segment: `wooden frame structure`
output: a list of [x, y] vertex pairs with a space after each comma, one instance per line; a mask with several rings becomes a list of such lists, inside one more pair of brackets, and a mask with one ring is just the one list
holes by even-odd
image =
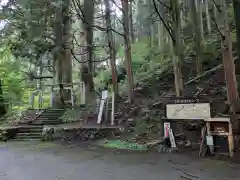
[[[104, 116], [106, 120], [108, 118], [109, 106], [108, 95], [108, 91], [106, 90], [102, 92], [102, 95], [100, 101], [96, 103], [99, 103], [97, 110], [98, 113], [97, 124], [101, 124], [102, 122], [102, 117], [105, 110], [105, 116]], [[112, 92], [112, 98], [110, 104], [111, 102], [111, 126], [114, 126], [115, 124], [115, 115], [114, 117], [115, 111], [115, 94], [116, 93]]]
[[234, 140], [233, 135], [232, 124], [230, 118], [216, 117], [214, 118], [209, 118], [205, 119], [207, 130], [207, 135], [212, 136], [216, 135], [219, 136], [227, 136], [228, 140], [228, 142], [229, 156], [232, 157], [234, 156]]
[[[84, 82], [79, 82], [81, 83], [63, 83], [63, 89], [70, 90], [71, 92], [71, 102], [72, 106], [75, 106], [75, 101], [74, 97], [75, 97], [76, 90], [74, 90], [74, 84], [75, 85], [80, 85], [76, 88], [77, 90], [80, 86], [80, 103], [81, 105], [85, 105], [86, 97], [86, 90]], [[38, 109], [42, 109], [43, 107], [43, 98], [44, 94], [42, 89], [38, 89], [31, 93], [30, 91], [29, 96], [29, 104], [31, 108], [34, 108], [34, 98], [38, 93], [39, 101], [39, 105]], [[59, 84], [53, 84], [51, 85], [43, 85], [46, 87], [51, 87], [50, 98], [50, 107], [53, 107], [53, 102], [55, 95], [55, 91], [61, 90], [60, 89]]]
[[[213, 137], [214, 135], [221, 136], [227, 136], [228, 140], [228, 146], [229, 156], [233, 158], [234, 152], [233, 153], [234, 147], [234, 140], [233, 135], [232, 124], [230, 118], [223, 117], [219, 117], [211, 118], [210, 104], [208, 103], [199, 103], [199, 101], [196, 103], [192, 103], [191, 101], [185, 100], [178, 100], [179, 102], [171, 104], [167, 104], [166, 107], [166, 116], [168, 119], [185, 120], [200, 120], [200, 119], [205, 121], [206, 125], [205, 130], [206, 128], [206, 135], [204, 132], [202, 135], [203, 140], [201, 146], [203, 146], [204, 142], [209, 138], [211, 139], [211, 143], [207, 142], [207, 145], [211, 151], [214, 151], [214, 146]], [[200, 152], [202, 148], [202, 147], [200, 147]]]

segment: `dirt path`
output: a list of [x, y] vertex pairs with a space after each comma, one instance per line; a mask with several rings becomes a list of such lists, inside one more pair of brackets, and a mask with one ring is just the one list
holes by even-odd
[[188, 180], [237, 180], [240, 176], [240, 165], [230, 164], [225, 162], [200, 159], [195, 159], [175, 154], [151, 154], [129, 153], [121, 153], [114, 151], [92, 148], [68, 146], [56, 145], [48, 143], [34, 144], [36, 143], [12, 143], [8, 144], [0, 144], [0, 155], [1, 159], [0, 164], [0, 179], [3, 180], [148, 180], [179, 180], [183, 179]]

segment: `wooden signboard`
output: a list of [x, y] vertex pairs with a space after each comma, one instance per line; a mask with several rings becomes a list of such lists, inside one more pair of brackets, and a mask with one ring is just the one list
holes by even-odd
[[211, 117], [210, 104], [208, 103], [192, 103], [188, 104], [167, 104], [166, 107], [166, 115], [168, 119], [176, 119], [180, 120], [181, 119], [185, 120], [203, 119], [209, 118]]
[[[219, 136], [223, 136], [227, 137], [228, 141], [229, 156], [232, 157], [233, 157], [234, 153], [233, 154], [234, 144], [233, 136], [232, 125], [230, 119], [231, 118], [221, 117], [216, 117], [214, 118], [209, 118], [205, 119], [207, 128], [207, 134], [208, 136], [212, 136], [216, 135]], [[211, 143], [211, 145], [213, 144], [215, 143]], [[207, 144], [210, 145], [210, 143]]]

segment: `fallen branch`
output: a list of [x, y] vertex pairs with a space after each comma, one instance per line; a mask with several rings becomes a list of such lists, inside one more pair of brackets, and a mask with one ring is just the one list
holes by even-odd
[[190, 173], [186, 172], [180, 168], [175, 168], [175, 169], [180, 171], [186, 175], [193, 178], [200, 178], [197, 176], [193, 175]]
[[183, 179], [189, 180], [193, 180], [191, 178], [185, 177], [181, 175], [180, 177]]
[[[212, 73], [213, 72], [214, 72], [222, 68], [223, 66], [223, 64], [221, 64], [217, 66], [207, 71], [206, 71], [200, 75], [184, 83], [186, 84], [184, 85], [188, 85], [199, 80], [201, 78]], [[238, 60], [238, 57], [234, 57], [233, 61], [234, 59], [234, 62], [237, 58]]]

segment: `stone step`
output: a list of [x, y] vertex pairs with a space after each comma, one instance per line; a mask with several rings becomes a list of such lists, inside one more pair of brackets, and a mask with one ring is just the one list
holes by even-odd
[[41, 116], [45, 114], [63, 114], [65, 112], [63, 111], [64, 112], [59, 111], [55, 112], [53, 111], [49, 111], [51, 112], [45, 112], [41, 114]]
[[41, 131], [43, 127], [41, 126], [29, 126], [31, 125], [24, 127], [20, 127], [18, 131], [20, 132], [21, 131], [30, 131], [28, 130], [35, 131]]
[[55, 119], [40, 119], [37, 121], [42, 122], [63, 122], [61, 120]]
[[30, 133], [28, 132], [35, 133], [41, 133], [42, 131], [42, 129], [37, 130], [35, 129], [29, 129], [27, 130], [19, 130], [18, 133]]
[[42, 132], [36, 132], [38, 133], [34, 132], [25, 132], [23, 133], [22, 131], [20, 134], [19, 132], [16, 136], [16, 138], [25, 138], [23, 137], [30, 138], [34, 138], [41, 137], [42, 136]]
[[14, 139], [15, 140], [33, 140], [40, 139], [43, 137], [41, 136], [21, 136], [17, 135]]
[[45, 125], [55, 125], [63, 123], [61, 122], [52, 122], [44, 121], [46, 122], [41, 122]]
[[38, 125], [57, 125], [63, 123], [61, 122], [38, 122], [34, 124]]
[[42, 132], [21, 132], [16, 135], [18, 136], [30, 136], [28, 137], [34, 136], [32, 137], [37, 136], [41, 136], [42, 134]]
[[42, 115], [37, 118], [48, 117], [56, 117], [54, 118], [62, 116], [62, 113], [61, 115], [57, 114], [59, 115], [53, 114], [55, 115], [51, 114], [52, 115], [48, 114], [44, 114], [46, 115]]
[[22, 141], [20, 142], [25, 141], [36, 141], [38, 142], [42, 139], [38, 138], [34, 138], [36, 139], [32, 138], [34, 139], [20, 138], [18, 139], [17, 137], [16, 139], [12, 139], [13, 143], [15, 140], [15, 142], [19, 142]]
[[47, 111], [45, 112], [52, 111], [65, 111], [65, 109], [54, 109], [50, 108], [45, 110]]
[[48, 117], [41, 118], [43, 117], [39, 118], [38, 120], [58, 120], [58, 118]]

